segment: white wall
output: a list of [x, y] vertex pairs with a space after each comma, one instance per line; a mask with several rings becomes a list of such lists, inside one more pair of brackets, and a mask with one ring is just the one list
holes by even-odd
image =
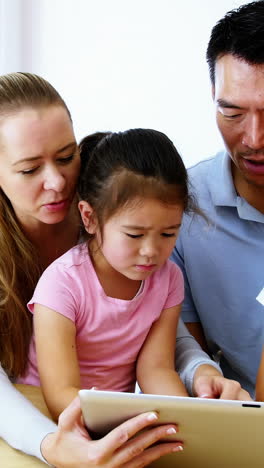
[[222, 145], [214, 120], [214, 109], [211, 101], [210, 86], [205, 54], [211, 28], [227, 11], [246, 2], [226, 0], [191, 0], [184, 2], [179, 0], [0, 0], [0, 38], [2, 51], [0, 55], [0, 73], [14, 71], [30, 71], [44, 76], [60, 91], [72, 113], [77, 139], [96, 130], [119, 130], [139, 126], [159, 129], [167, 133], [180, 151], [187, 166], [217, 151]]

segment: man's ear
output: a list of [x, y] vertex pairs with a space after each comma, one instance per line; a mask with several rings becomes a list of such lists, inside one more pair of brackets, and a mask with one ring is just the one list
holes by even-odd
[[98, 225], [96, 216], [93, 210], [93, 209], [89, 203], [83, 200], [81, 200], [78, 204], [78, 206], [84, 226], [86, 231], [90, 234], [95, 234]]

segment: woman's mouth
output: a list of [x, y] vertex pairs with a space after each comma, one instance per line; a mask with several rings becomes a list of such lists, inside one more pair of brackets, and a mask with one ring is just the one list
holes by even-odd
[[67, 199], [57, 202], [48, 203], [43, 205], [48, 211], [53, 212], [57, 212], [63, 210], [64, 210], [68, 207], [69, 203], [69, 201], [70, 200]]

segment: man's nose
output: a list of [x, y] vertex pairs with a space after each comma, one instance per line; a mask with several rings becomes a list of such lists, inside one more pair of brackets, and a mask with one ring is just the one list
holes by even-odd
[[246, 120], [243, 136], [242, 143], [249, 148], [254, 150], [258, 150], [264, 148], [264, 116], [255, 115], [250, 117]]

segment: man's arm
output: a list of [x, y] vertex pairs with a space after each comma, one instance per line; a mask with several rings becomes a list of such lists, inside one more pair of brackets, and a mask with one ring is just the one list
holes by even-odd
[[190, 333], [196, 340], [204, 351], [209, 354], [209, 352], [204, 333], [203, 329], [200, 322], [185, 322], [185, 324]]

